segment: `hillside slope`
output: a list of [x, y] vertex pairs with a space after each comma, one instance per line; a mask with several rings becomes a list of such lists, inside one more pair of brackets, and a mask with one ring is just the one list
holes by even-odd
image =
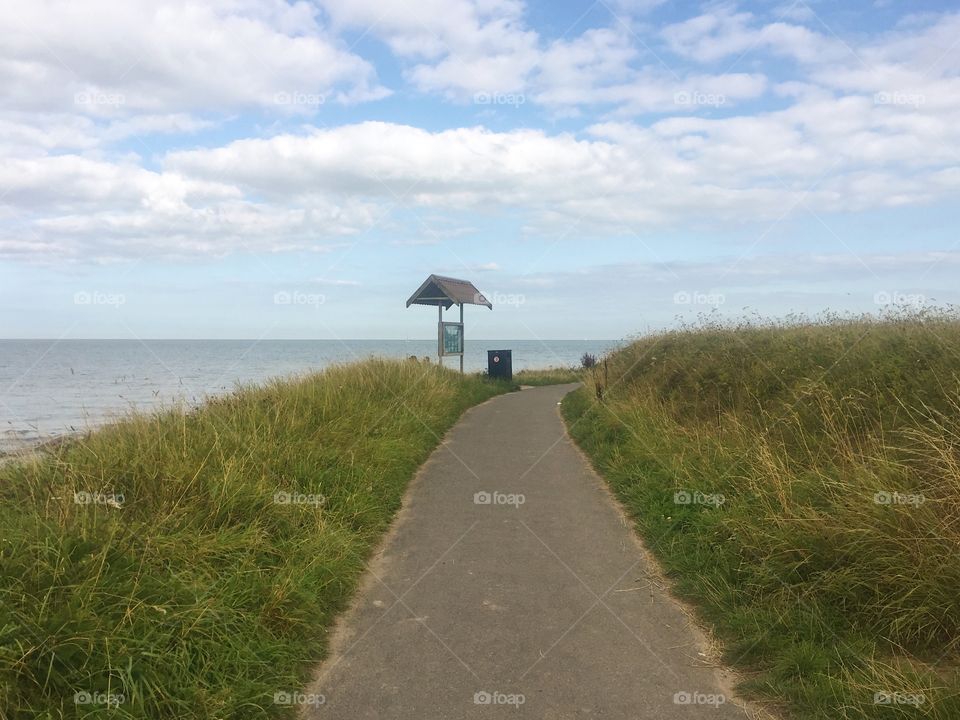
[[677, 593], [694, 600], [724, 642], [726, 660], [748, 671], [746, 691], [789, 708], [789, 715], [802, 718], [960, 718], [960, 679], [956, 670], [960, 643], [960, 322], [951, 314], [797, 320], [786, 323], [704, 324], [639, 340], [612, 354], [563, 405], [570, 430], [638, 522], [637, 527], [675, 579]]
[[414, 472], [466, 408], [509, 387], [414, 362], [366, 361], [295, 380], [279, 381], [210, 400], [197, 411], [136, 415], [65, 445], [52, 458], [0, 467], [0, 718], [109, 716], [113, 718], [238, 718], [293, 717], [313, 665], [321, 658], [330, 621], [351, 594], [372, 547], [386, 529]]

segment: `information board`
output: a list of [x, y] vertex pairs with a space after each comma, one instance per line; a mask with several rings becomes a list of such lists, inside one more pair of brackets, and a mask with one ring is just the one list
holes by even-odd
[[439, 347], [441, 356], [454, 355], [462, 355], [464, 348], [464, 327], [462, 323], [442, 322], [439, 325]]

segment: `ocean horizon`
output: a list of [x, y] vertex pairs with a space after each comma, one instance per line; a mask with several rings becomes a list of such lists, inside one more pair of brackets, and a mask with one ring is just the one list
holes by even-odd
[[[320, 340], [82, 339], [0, 339], [0, 452], [16, 451], [51, 439], [96, 428], [131, 411], [148, 411], [184, 403], [194, 406], [209, 397], [228, 393], [243, 385], [318, 371], [333, 364], [355, 361], [374, 356], [390, 358], [425, 357], [436, 363], [436, 340], [355, 339], [347, 340]], [[514, 371], [578, 365], [584, 352], [601, 355], [619, 344], [614, 340], [487, 340], [466, 338], [464, 368], [467, 373], [485, 370], [487, 350], [512, 350]], [[447, 357], [444, 365], [459, 368], [458, 357]]]

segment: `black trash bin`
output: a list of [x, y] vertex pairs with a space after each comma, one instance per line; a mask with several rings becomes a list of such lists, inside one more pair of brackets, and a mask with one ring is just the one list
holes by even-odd
[[512, 350], [490, 350], [488, 353], [488, 376], [492, 378], [503, 379], [508, 381], [512, 380]]

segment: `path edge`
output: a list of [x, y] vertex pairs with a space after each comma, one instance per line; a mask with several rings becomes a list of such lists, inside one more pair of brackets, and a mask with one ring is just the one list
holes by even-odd
[[571, 435], [561, 409], [561, 404], [570, 393], [581, 388], [581, 383], [563, 396], [555, 409], [562, 427], [564, 437], [576, 451], [594, 483], [601, 491], [617, 515], [620, 523], [628, 532], [643, 561], [645, 573], [667, 601], [671, 603], [687, 620], [686, 628], [693, 636], [696, 649], [704, 653], [704, 665], [713, 668], [719, 686], [729, 700], [742, 709], [754, 720], [784, 720], [783, 716], [775, 713], [770, 709], [744, 697], [736, 690], [736, 686], [746, 678], [745, 674], [722, 662], [720, 655], [721, 642], [708, 624], [699, 617], [696, 607], [688, 601], [678, 596], [675, 590], [676, 582], [668, 576], [660, 562], [636, 527], [636, 522], [614, 492], [605, 478], [586, 453]]
[[[311, 679], [304, 690], [308, 693], [321, 688], [326, 676], [342, 659], [352, 646], [349, 630], [351, 622], [361, 611], [364, 599], [378, 583], [378, 578], [384, 574], [380, 571], [386, 563], [386, 552], [403, 525], [408, 521], [411, 513], [411, 501], [415, 490], [423, 482], [423, 478], [430, 466], [436, 462], [437, 455], [447, 444], [451, 433], [467, 416], [477, 409], [518, 391], [510, 391], [496, 395], [465, 409], [451, 426], [445, 432], [427, 458], [417, 469], [404, 491], [399, 508], [379, 540], [370, 553], [355, 589], [346, 607], [338, 613], [328, 631], [325, 657], [318, 661], [312, 668]], [[304, 708], [298, 715], [305, 719], [311, 717], [310, 711]]]

